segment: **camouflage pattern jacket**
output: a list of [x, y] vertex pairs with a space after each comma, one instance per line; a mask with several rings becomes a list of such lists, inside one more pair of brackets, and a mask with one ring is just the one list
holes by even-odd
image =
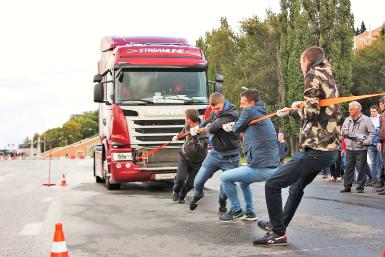
[[301, 120], [301, 125], [299, 138], [302, 149], [307, 148], [322, 151], [337, 151], [341, 142], [340, 132], [341, 128], [340, 124], [342, 115], [341, 110], [341, 106], [338, 104], [330, 105], [323, 107], [319, 107], [319, 100], [331, 98], [336, 98], [340, 96], [332, 71], [331, 66], [326, 60], [320, 60], [310, 65], [311, 66], [305, 76], [304, 89], [304, 107], [297, 110], [290, 111], [291, 115]]

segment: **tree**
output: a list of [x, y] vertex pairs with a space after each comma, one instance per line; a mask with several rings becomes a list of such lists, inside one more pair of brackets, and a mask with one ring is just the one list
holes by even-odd
[[[385, 36], [381, 36], [370, 45], [358, 51], [354, 54], [352, 64], [353, 62], [353, 79], [352, 77], [354, 88], [353, 86], [352, 91], [353, 95], [370, 94], [384, 92], [385, 78]], [[361, 102], [363, 106], [363, 110], [367, 112], [370, 106], [371, 105], [376, 104], [377, 98], [370, 98]]]
[[361, 24], [360, 30], [360, 34], [364, 33], [367, 29], [366, 28], [364, 21], [362, 21]]

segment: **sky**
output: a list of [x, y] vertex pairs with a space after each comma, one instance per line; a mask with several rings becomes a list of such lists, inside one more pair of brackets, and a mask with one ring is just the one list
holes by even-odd
[[[68, 0], [64, 1], [40, 0], [12, 0], [2, 4], [0, 44], [0, 147], [22, 143], [27, 136], [32, 137], [35, 132], [40, 134], [48, 129], [62, 126], [72, 115], [98, 109], [98, 105], [93, 102], [93, 77], [97, 72], [97, 62], [100, 57], [99, 46], [101, 37], [109, 35], [122, 36], [167, 36], [184, 37], [192, 44], [207, 32], [219, 27], [220, 17], [226, 17], [233, 30], [238, 32], [239, 22], [247, 18], [257, 16], [263, 19], [268, 8], [277, 13], [279, 9], [279, 0], [247, 0], [231, 1], [227, 0], [193, 1], [163, 0], [131, 1], [127, 0], [91, 1]], [[376, 28], [385, 21], [384, 12], [385, 2], [381, 0], [351, 0], [356, 27], [364, 20], [367, 28]]]

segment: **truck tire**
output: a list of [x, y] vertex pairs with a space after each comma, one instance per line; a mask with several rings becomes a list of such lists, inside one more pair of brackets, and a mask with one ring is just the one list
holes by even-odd
[[93, 170], [96, 184], [97, 183], [102, 183], [103, 181], [103, 179], [99, 177], [96, 173], [96, 161], [95, 156], [94, 154], [93, 161]]
[[119, 183], [113, 184], [111, 184], [109, 180], [111, 180], [107, 177], [104, 178], [104, 183], [105, 187], [109, 190], [118, 190], [120, 189], [120, 185]]

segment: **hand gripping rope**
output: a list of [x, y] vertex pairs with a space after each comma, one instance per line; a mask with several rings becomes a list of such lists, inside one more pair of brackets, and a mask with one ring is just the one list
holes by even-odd
[[[337, 104], [342, 103], [349, 102], [366, 98], [369, 98], [379, 96], [385, 96], [385, 93], [381, 93], [377, 94], [364, 95], [356, 96], [351, 96], [335, 98], [323, 99], [319, 101], [319, 105], [322, 107], [329, 105]], [[149, 156], [155, 153], [171, 143], [172, 143], [172, 139], [171, 141], [161, 145], [156, 148], [151, 150], [144, 154], [140, 156], [135, 158], [136, 160], [140, 160]], [[272, 113], [264, 116], [258, 119], [257, 119], [250, 121], [248, 125], [252, 125], [269, 118], [273, 117], [277, 114], [276, 113]], [[187, 136], [190, 132], [185, 132], [177, 137], [177, 140], [181, 139]], [[289, 111], [293, 109], [294, 108], [284, 108], [285, 111]], [[200, 128], [199, 132], [203, 131], [206, 128]], [[297, 106], [300, 107], [302, 106]]]

